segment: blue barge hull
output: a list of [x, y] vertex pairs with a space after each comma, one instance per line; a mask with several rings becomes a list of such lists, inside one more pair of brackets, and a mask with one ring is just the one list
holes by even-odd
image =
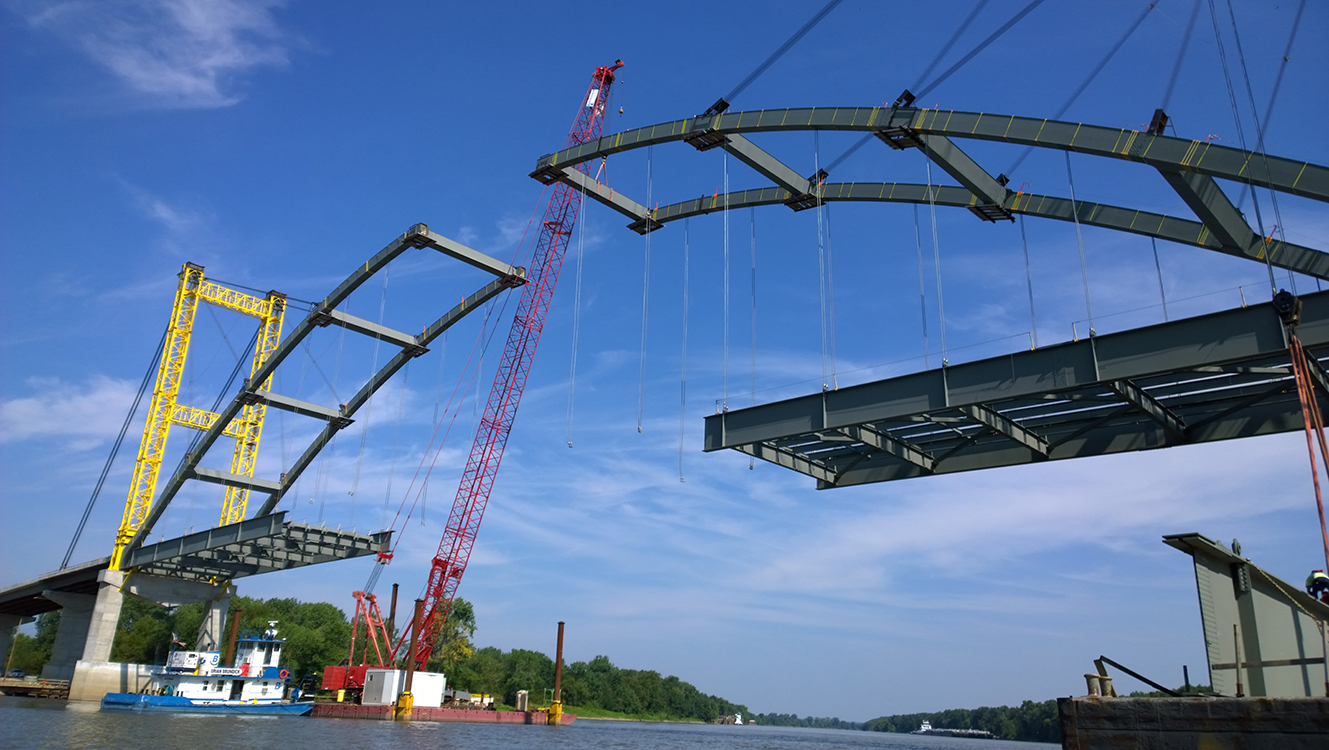
[[102, 699], [101, 710], [108, 711], [248, 715], [267, 715], [294, 716], [307, 715], [314, 705], [308, 702], [299, 703], [279, 702], [257, 703], [198, 703], [188, 698], [177, 696], [148, 695], [125, 693], [109, 693]]

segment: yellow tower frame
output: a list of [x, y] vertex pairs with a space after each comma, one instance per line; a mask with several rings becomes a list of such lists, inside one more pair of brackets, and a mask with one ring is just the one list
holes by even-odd
[[[142, 526], [151, 509], [170, 426], [176, 424], [199, 430], [208, 430], [219, 419], [216, 413], [177, 403], [178, 396], [199, 302], [204, 302], [256, 318], [261, 322], [251, 366], [251, 376], [278, 347], [286, 306], [286, 295], [273, 291], [262, 299], [223, 287], [205, 278], [203, 266], [187, 262], [180, 274], [169, 328], [158, 369], [150, 406], [121, 523], [116, 535], [110, 569], [120, 570], [124, 549]], [[224, 430], [224, 435], [237, 439], [230, 470], [236, 474], [252, 478], [267, 405], [260, 401], [245, 406], [242, 411]], [[245, 518], [249, 489], [227, 486], [219, 526], [237, 522]], [[271, 377], [265, 383], [249, 385], [255, 390], [269, 390]]]

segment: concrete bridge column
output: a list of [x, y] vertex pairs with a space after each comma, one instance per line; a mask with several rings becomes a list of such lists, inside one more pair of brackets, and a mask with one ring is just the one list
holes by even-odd
[[231, 598], [236, 592], [236, 586], [227, 586], [220, 596], [207, 603], [193, 649], [200, 651], [222, 651], [224, 626]]
[[121, 586], [124, 581], [124, 573], [106, 570], [98, 574], [99, 587], [97, 595], [78, 594], [45, 590], [41, 596], [62, 605], [61, 618], [53, 647], [51, 660], [43, 670], [42, 678], [72, 680], [77, 662], [81, 660], [109, 661], [123, 601]]

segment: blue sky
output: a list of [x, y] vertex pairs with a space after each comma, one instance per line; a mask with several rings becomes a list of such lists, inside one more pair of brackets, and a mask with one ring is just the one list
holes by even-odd
[[[701, 454], [702, 419], [726, 396], [734, 407], [817, 391], [823, 381], [817, 214], [774, 208], [730, 215], [729, 357], [724, 350], [724, 219], [717, 213], [688, 224], [687, 404], [681, 405], [684, 225], [652, 234], [645, 379], [640, 381], [645, 241], [602, 205], [584, 210], [462, 594], [477, 605], [477, 644], [552, 650], [555, 621], [568, 621], [567, 656], [669, 673], [756, 710], [866, 718], [889, 713], [1017, 702], [1078, 693], [1091, 659], [1103, 653], [1167, 684], [1205, 675], [1190, 559], [1159, 543], [1162, 534], [1193, 531], [1242, 542], [1247, 555], [1294, 583], [1317, 564], [1320, 546], [1302, 436], [1294, 435], [818, 492], [810, 479], [730, 453]], [[807, 3], [555, 4], [354, 4], [160, 0], [148, 2], [7, 2], [0, 14], [2, 93], [0, 415], [0, 500], [11, 542], [0, 547], [0, 584], [57, 568], [168, 315], [179, 266], [192, 260], [218, 281], [315, 299], [415, 221], [501, 259], [514, 259], [542, 188], [526, 176], [540, 155], [559, 149], [594, 67], [624, 59], [606, 133], [696, 114], [731, 89], [809, 17]], [[283, 505], [295, 519], [367, 530], [390, 524], [440, 418], [453, 426], [433, 471], [426, 506], [407, 523], [397, 557], [382, 579], [420, 590], [455, 488], [499, 348], [471, 358], [474, 343], [508, 327], [500, 301], [487, 326], [475, 315], [377, 395]], [[925, 354], [911, 208], [839, 204], [829, 209], [835, 377], [840, 386], [940, 365], [940, 326], [930, 212], [921, 209], [928, 340]], [[734, 109], [879, 105], [913, 84], [975, 3], [886, 4], [848, 1], [734, 101]], [[918, 103], [962, 110], [1051, 117], [1148, 4], [1045, 4]], [[1033, 332], [1018, 228], [939, 209], [936, 217], [949, 359], [963, 361], [1025, 348]], [[1162, 102], [1192, 2], [1162, 0], [1063, 119], [1141, 129]], [[1309, 2], [1265, 137], [1270, 153], [1324, 164], [1328, 9]], [[1162, 321], [1157, 274], [1147, 240], [1085, 228], [1083, 242], [1096, 327], [1102, 332]], [[349, 300], [350, 313], [414, 331], [482, 283], [479, 274], [421, 252], [407, 256]], [[1158, 246], [1171, 316], [1198, 314], [1268, 297], [1264, 267], [1194, 248]], [[1087, 317], [1074, 227], [1027, 223], [1039, 343], [1066, 341]], [[1206, 2], [1168, 107], [1179, 135], [1239, 145]], [[324, 330], [280, 373], [278, 391], [329, 405], [358, 388], [387, 350]], [[1139, 165], [1073, 157], [1077, 197], [1181, 215], [1187, 210], [1156, 173]], [[200, 309], [183, 400], [207, 408], [254, 329], [237, 315]], [[1297, 3], [1234, 0], [1254, 98], [1264, 115]], [[725, 182], [724, 156], [674, 143], [650, 154], [651, 198], [663, 204], [717, 191]], [[362, 560], [241, 581], [242, 593], [350, 603], [372, 565]], [[871, 143], [841, 165], [832, 180], [926, 181], [923, 157]], [[116, 465], [74, 559], [108, 554], [133, 463], [128, 449]], [[754, 140], [804, 173], [831, 160], [856, 140], [852, 134], [754, 136]], [[307, 420], [269, 417], [258, 474], [276, 475], [313, 435]], [[1322, 249], [1329, 220], [1324, 204], [1279, 196], [1286, 239]], [[169, 537], [216, 521], [218, 493], [190, 486], [157, 528]], [[1060, 152], [1034, 153], [1012, 176], [1032, 192], [1069, 193]], [[606, 182], [645, 203], [648, 155], [640, 150], [610, 159]], [[938, 69], [945, 69], [1024, 4], [988, 3]], [[1247, 140], [1254, 130], [1223, 0], [1217, 1]], [[963, 144], [994, 173], [1020, 156], [1004, 144]], [[756, 394], [752, 393], [750, 238], [756, 233]], [[730, 159], [731, 188], [761, 187], [761, 177]], [[576, 376], [569, 386], [579, 257], [581, 282]], [[176, 429], [172, 456], [192, 437]], [[11, 543], [37, 529], [41, 543]]]

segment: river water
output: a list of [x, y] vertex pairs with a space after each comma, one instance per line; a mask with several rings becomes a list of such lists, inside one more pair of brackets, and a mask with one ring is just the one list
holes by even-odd
[[0, 748], [134, 748], [144, 750], [187, 750], [280, 748], [284, 750], [353, 748], [359, 750], [489, 750], [497, 748], [627, 748], [647, 750], [693, 749], [786, 750], [1030, 750], [1060, 746], [1017, 742], [915, 736], [855, 731], [753, 726], [733, 726], [580, 720], [567, 727], [414, 722], [408, 723], [299, 717], [258, 717], [101, 713], [97, 704], [7, 697], [0, 697]]

